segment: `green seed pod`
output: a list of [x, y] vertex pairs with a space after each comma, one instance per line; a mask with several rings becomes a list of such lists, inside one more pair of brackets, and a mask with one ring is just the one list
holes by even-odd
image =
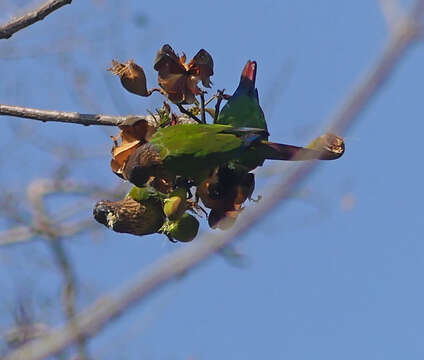
[[172, 223], [172, 224], [169, 228], [169, 235], [176, 240], [183, 242], [189, 242], [193, 240], [196, 236], [198, 232], [199, 227], [199, 223], [197, 219], [193, 216], [189, 214], [185, 213], [180, 219]]
[[163, 209], [166, 216], [171, 220], [176, 220], [180, 218], [184, 213], [187, 208], [187, 202], [185, 198], [181, 198], [180, 196], [173, 196], [169, 198], [164, 200], [164, 205]]

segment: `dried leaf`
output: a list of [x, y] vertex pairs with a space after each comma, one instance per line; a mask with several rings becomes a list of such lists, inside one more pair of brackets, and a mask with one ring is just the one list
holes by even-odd
[[142, 96], [149, 96], [151, 92], [150, 93], [147, 89], [146, 77], [143, 68], [138, 65], [132, 60], [127, 61], [125, 64], [112, 60], [112, 67], [106, 70], [113, 72], [112, 73], [119, 76], [122, 84], [125, 89], [130, 92]]
[[156, 128], [148, 124], [148, 122], [144, 120], [140, 120], [131, 125], [124, 125], [120, 126], [120, 132], [116, 137], [112, 136], [114, 144], [112, 148], [112, 153], [111, 168], [118, 176], [123, 177], [123, 171], [130, 155], [141, 145], [148, 141], [156, 130]]
[[202, 82], [203, 86], [210, 88], [212, 84], [209, 77], [213, 75], [213, 68], [214, 64], [211, 56], [206, 50], [202, 49], [193, 57], [189, 64], [189, 70], [195, 75], [199, 77]]
[[[241, 211], [243, 203], [248, 199], [250, 199], [255, 187], [255, 183], [254, 174], [250, 173], [234, 171], [225, 167], [222, 167], [217, 170], [206, 180], [197, 187], [196, 196], [201, 199], [205, 207], [212, 209], [210, 223], [214, 224], [221, 218], [227, 216], [232, 217], [227, 214], [237, 214]], [[233, 216], [234, 219], [238, 216]]]
[[166, 44], [158, 51], [154, 64], [154, 68], [158, 73], [158, 80], [159, 84], [165, 91], [170, 101], [179, 104], [192, 104], [195, 100], [195, 96], [201, 94], [202, 90], [197, 85], [201, 80], [204, 87], [211, 87], [210, 77], [213, 75], [213, 60], [211, 56], [206, 50], [202, 49], [198, 52], [192, 60], [187, 65], [185, 53], [179, 58], [170, 46]]

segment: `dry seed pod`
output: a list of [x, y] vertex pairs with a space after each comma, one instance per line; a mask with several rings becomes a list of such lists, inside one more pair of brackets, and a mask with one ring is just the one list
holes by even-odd
[[122, 84], [125, 89], [130, 92], [145, 97], [152, 93], [147, 90], [147, 86], [146, 77], [143, 68], [138, 65], [132, 60], [130, 60], [123, 64], [115, 60], [112, 60], [112, 67], [106, 70], [111, 71], [115, 75], [119, 76]]
[[163, 212], [161, 202], [156, 199], [152, 198], [145, 201], [139, 202], [129, 197], [127, 197], [122, 200], [114, 202], [110, 201], [101, 201], [96, 204], [93, 211], [94, 218], [100, 223], [117, 232], [124, 233], [129, 233], [135, 235], [145, 235], [155, 233], [158, 231], [165, 221], [165, 216]]
[[185, 53], [179, 57], [167, 43], [157, 53], [154, 63], [154, 68], [158, 73], [158, 80], [159, 84], [166, 94], [169, 100], [177, 104], [192, 104], [195, 100], [195, 96], [201, 94], [202, 90], [197, 87], [198, 82], [202, 81], [203, 86], [207, 87], [211, 87], [210, 76], [213, 76], [213, 60], [210, 54], [202, 48], [187, 65]]

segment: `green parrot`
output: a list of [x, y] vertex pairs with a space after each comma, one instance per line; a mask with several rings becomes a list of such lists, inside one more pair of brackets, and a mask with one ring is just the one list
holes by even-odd
[[[257, 66], [256, 62], [249, 60], [243, 69], [238, 87], [234, 93], [219, 113], [216, 123], [218, 124], [231, 125], [235, 127], [245, 127], [263, 129], [267, 134], [268, 130], [264, 114], [259, 103], [258, 92], [255, 85]], [[264, 137], [267, 141], [268, 134]]]
[[247, 172], [263, 164], [265, 159], [280, 160], [310, 160], [314, 159], [329, 160], [340, 158], [344, 151], [344, 144], [342, 139], [334, 135], [328, 135], [326, 139], [318, 142], [311, 148], [305, 148], [289, 145], [275, 143], [267, 141], [268, 133], [265, 129], [235, 128], [229, 125], [211, 124], [180, 124], [163, 128], [159, 128], [153, 135], [150, 140], [136, 149], [130, 156], [124, 168], [124, 177], [137, 186], [144, 186], [152, 176], [173, 182], [177, 176], [192, 180], [194, 185], [197, 185], [210, 176], [214, 169], [220, 165], [229, 164], [244, 167]]

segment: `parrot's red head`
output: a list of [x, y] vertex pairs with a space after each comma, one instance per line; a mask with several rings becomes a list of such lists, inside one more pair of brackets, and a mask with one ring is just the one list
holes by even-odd
[[256, 61], [251, 61], [249, 60], [244, 67], [241, 76], [240, 82], [238, 88], [233, 96], [245, 94], [252, 97], [257, 97], [257, 91], [255, 86], [257, 67]]
[[252, 82], [253, 82], [253, 86], [255, 85], [256, 75], [257, 66], [256, 61], [251, 61], [249, 60], [246, 64], [242, 72], [241, 78], [244, 79], [246, 79]]

